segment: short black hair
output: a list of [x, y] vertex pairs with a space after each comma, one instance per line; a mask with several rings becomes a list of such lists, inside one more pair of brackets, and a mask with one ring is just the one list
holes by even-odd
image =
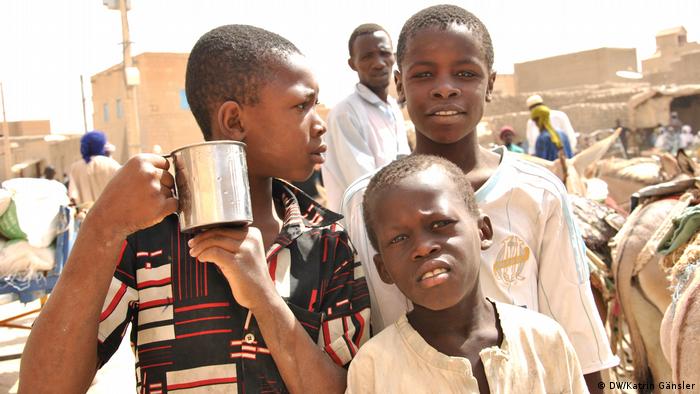
[[416, 35], [421, 30], [429, 28], [434, 28], [442, 30], [446, 30], [453, 24], [461, 25], [465, 26], [480, 39], [486, 62], [489, 70], [491, 70], [494, 62], [494, 53], [492, 41], [489, 33], [485, 25], [472, 13], [460, 7], [453, 5], [436, 5], [422, 10], [410, 17], [404, 25], [399, 36], [397, 47], [397, 58], [398, 66], [400, 69], [406, 49], [408, 40]]
[[404, 179], [410, 176], [421, 172], [433, 166], [439, 166], [457, 188], [458, 192], [462, 197], [469, 212], [476, 217], [480, 216], [471, 184], [462, 170], [453, 163], [441, 157], [430, 155], [413, 154], [392, 162], [377, 172], [370, 181], [363, 197], [363, 216], [369, 240], [376, 251], [379, 251], [377, 238], [373, 227], [374, 223], [373, 211], [378, 199], [382, 192], [396, 185]]
[[349, 55], [352, 57], [353, 53], [353, 47], [354, 43], [358, 37], [363, 35], [370, 34], [378, 31], [382, 31], [386, 33], [390, 37], [389, 33], [381, 26], [377, 24], [371, 23], [365, 23], [367, 24], [362, 24], [355, 28], [351, 35], [349, 39], [348, 44]]
[[185, 84], [187, 101], [206, 141], [212, 138], [211, 114], [225, 101], [235, 101], [243, 105], [256, 105], [259, 99], [257, 93], [262, 85], [275, 77], [275, 72], [292, 54], [301, 53], [296, 46], [280, 35], [249, 25], [225, 25], [216, 28], [203, 35], [194, 46], [188, 58]]

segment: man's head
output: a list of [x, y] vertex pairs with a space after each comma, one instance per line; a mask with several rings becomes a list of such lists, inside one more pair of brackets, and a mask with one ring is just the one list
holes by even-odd
[[529, 110], [531, 110], [536, 107], [540, 105], [543, 105], [543, 100], [541, 96], [536, 94], [531, 96], [527, 98], [526, 103], [527, 106]]
[[307, 180], [315, 166], [324, 162], [321, 154], [326, 149], [320, 138], [326, 130], [325, 124], [314, 109], [318, 99], [318, 83], [306, 60], [292, 43], [277, 34], [253, 26], [241, 25], [227, 25], [215, 29], [203, 35], [195, 45], [189, 57], [186, 78], [187, 99], [206, 140], [233, 140], [245, 142], [249, 177], [277, 177], [293, 181]]
[[452, 144], [474, 132], [483, 114], [485, 102], [490, 101], [496, 75], [492, 68], [494, 58], [492, 42], [488, 31], [481, 21], [471, 13], [459, 7], [450, 5], [442, 5], [427, 8], [414, 15], [404, 24], [398, 40], [397, 55], [399, 70], [395, 75], [400, 100], [406, 102], [409, 114], [416, 127], [418, 144], [425, 139], [437, 144]]
[[531, 118], [535, 123], [540, 130], [545, 130], [550, 121], [550, 110], [547, 106], [543, 105], [536, 105], [530, 110]]
[[360, 82], [378, 95], [384, 100], [391, 76], [392, 68], [395, 62], [391, 40], [388, 34], [384, 28], [376, 24], [362, 24], [353, 31], [348, 42], [349, 54], [348, 64], [358, 75]]
[[512, 144], [515, 133], [512, 127], [507, 125], [501, 128], [499, 136], [501, 140], [505, 145], [509, 145]]
[[363, 214], [368, 235], [373, 246], [378, 252], [374, 260], [382, 280], [388, 283], [395, 283], [404, 294], [416, 304], [435, 310], [441, 310], [452, 306], [478, 285], [480, 250], [489, 247], [492, 234], [489, 218], [479, 212], [470, 183], [458, 167], [449, 161], [435, 156], [412, 155], [393, 162], [380, 170], [372, 179], [365, 193], [363, 203]]
[[105, 135], [103, 132], [94, 130], [86, 133], [81, 137], [81, 147], [80, 149], [82, 158], [86, 163], [90, 162], [92, 156], [97, 156], [99, 155], [104, 156], [105, 154], [104, 148], [107, 140]]
[[43, 175], [45, 179], [53, 180], [56, 174], [56, 171], [53, 166], [48, 165], [48, 166], [45, 167], [43, 171]]

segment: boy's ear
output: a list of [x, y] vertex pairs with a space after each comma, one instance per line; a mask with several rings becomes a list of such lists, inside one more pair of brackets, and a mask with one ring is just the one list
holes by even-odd
[[487, 250], [492, 244], [493, 233], [493, 229], [490, 220], [490, 218], [485, 214], [480, 211], [478, 221], [479, 234], [481, 241], [481, 250]]
[[394, 79], [398, 97], [397, 101], [400, 103], [405, 103], [406, 100], [404, 91], [401, 79], [401, 75], [400, 71], [396, 70], [394, 72]]
[[375, 254], [373, 258], [374, 263], [377, 269], [378, 274], [384, 283], [389, 284], [393, 284], [394, 282], [387, 270], [385, 266], [382, 258], [380, 254]]
[[492, 97], [493, 89], [497, 74], [494, 70], [489, 76], [488, 84], [485, 98], [486, 102], [490, 102], [492, 101]]
[[242, 117], [243, 108], [237, 101], [225, 101], [220, 106], [217, 112], [215, 121], [218, 129], [224, 139], [238, 141], [243, 141], [246, 136], [246, 132], [243, 126]]

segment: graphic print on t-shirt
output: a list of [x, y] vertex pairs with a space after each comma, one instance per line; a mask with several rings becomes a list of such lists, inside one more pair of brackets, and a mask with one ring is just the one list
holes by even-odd
[[525, 279], [525, 277], [521, 276], [525, 265], [530, 255], [530, 249], [522, 239], [515, 235], [510, 235], [501, 242], [499, 251], [496, 258], [493, 268], [494, 277], [500, 282], [508, 286]]

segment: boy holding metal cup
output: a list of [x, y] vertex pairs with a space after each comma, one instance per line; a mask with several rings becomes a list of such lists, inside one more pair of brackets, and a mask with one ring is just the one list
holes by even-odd
[[174, 179], [167, 171], [169, 162], [160, 156], [140, 155], [129, 160], [111, 182], [88, 215], [57, 286], [33, 328], [22, 359], [20, 392], [78, 392], [87, 390], [97, 368], [104, 364], [117, 348], [129, 323], [133, 324], [131, 339], [137, 358], [136, 373], [139, 392], [158, 392], [190, 388], [220, 392], [342, 392], [345, 387], [345, 366], [369, 335], [369, 300], [365, 279], [344, 231], [334, 223], [341, 217], [319, 206], [288, 183], [275, 179], [303, 180], [310, 175], [314, 165], [322, 163], [324, 123], [314, 109], [318, 95], [318, 84], [297, 47], [278, 35], [252, 26], [228, 25], [207, 32], [193, 48], [188, 63], [186, 88], [189, 105], [207, 141], [232, 140], [246, 142], [249, 180], [254, 222], [246, 228], [216, 228], [194, 235], [180, 232], [176, 215], [177, 201], [172, 195]]

